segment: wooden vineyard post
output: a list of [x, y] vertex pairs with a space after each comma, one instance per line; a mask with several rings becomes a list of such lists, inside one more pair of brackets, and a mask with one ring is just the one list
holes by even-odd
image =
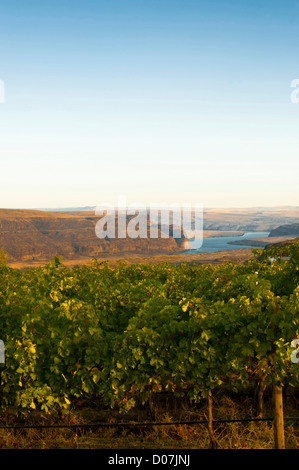
[[258, 418], [262, 418], [263, 416], [264, 394], [266, 388], [266, 384], [265, 382], [266, 374], [259, 379], [255, 390], [254, 397], [254, 404], [255, 416]]
[[210, 440], [212, 450], [213, 449], [217, 449], [217, 442], [214, 433], [213, 428], [213, 424], [212, 400], [212, 396], [211, 392], [209, 392], [207, 398], [207, 402], [208, 422], [208, 429]]
[[273, 385], [273, 400], [274, 422], [274, 433], [275, 449], [285, 449], [284, 429], [283, 412], [283, 402], [282, 387], [277, 385]]

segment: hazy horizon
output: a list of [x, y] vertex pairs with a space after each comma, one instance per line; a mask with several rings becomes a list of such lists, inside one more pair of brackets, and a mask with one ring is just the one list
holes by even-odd
[[[269, 211], [274, 210], [295, 209], [299, 209], [299, 206], [293, 205], [283, 205], [279, 206], [242, 206], [227, 207], [215, 206], [203, 207], [203, 210], [246, 210], [250, 211], [261, 210], [267, 210]], [[7, 207], [0, 207], [0, 210], [20, 210], [46, 211], [84, 211], [84, 210], [88, 211], [97, 209], [95, 205], [85, 205], [87, 206], [65, 207], [60, 206], [51, 208], [37, 207], [31, 207], [27, 208], [21, 207], [13, 207], [15, 208]], [[166, 209], [170, 207], [170, 205], [165, 205]], [[115, 205], [116, 210], [118, 205]], [[147, 207], [149, 210], [150, 208], [148, 205]]]

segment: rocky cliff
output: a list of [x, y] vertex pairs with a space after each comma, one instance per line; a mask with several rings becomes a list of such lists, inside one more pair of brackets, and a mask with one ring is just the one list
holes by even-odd
[[[96, 224], [100, 217], [89, 211], [71, 212], [47, 212], [43, 211], [0, 209], [0, 250], [5, 250], [7, 261], [17, 261], [42, 260], [47, 261], [56, 256], [61, 256], [64, 260], [68, 260], [84, 258], [89, 259], [114, 255], [128, 256], [142, 254], [170, 254], [177, 251], [184, 241], [184, 238], [176, 240], [171, 236], [162, 239], [160, 230], [157, 238], [153, 239], [147, 238], [126, 238], [122, 239], [114, 238], [99, 239], [96, 235], [95, 230]], [[151, 224], [148, 220], [148, 230]]]
[[288, 224], [282, 225], [270, 231], [269, 237], [286, 236], [290, 236], [295, 237], [299, 236], [299, 223], [296, 223], [292, 224]]

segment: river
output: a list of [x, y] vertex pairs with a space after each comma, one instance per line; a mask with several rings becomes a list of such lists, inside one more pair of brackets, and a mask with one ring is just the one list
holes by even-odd
[[227, 242], [246, 239], [255, 238], [261, 238], [268, 237], [269, 232], [245, 232], [242, 236], [220, 237], [203, 238], [203, 242], [198, 239], [190, 240], [191, 249], [190, 249], [184, 253], [208, 253], [220, 251], [247, 248], [260, 248], [258, 247], [252, 247], [248, 245], [232, 245]]

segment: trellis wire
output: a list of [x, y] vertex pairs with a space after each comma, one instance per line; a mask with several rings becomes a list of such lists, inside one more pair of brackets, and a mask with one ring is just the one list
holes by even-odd
[[[200, 420], [196, 421], [187, 421], [165, 422], [154, 422], [132, 423], [119, 422], [117, 423], [101, 423], [77, 424], [69, 425], [65, 424], [61, 425], [57, 424], [50, 425], [36, 425], [32, 424], [28, 425], [0, 425], [0, 429], [12, 429], [16, 430], [31, 429], [56, 429], [54, 428], [63, 429], [89, 429], [94, 428], [117, 427], [143, 427], [166, 426], [189, 425], [207, 424], [209, 422], [206, 420]], [[262, 421], [266, 422], [273, 421], [273, 417], [269, 417], [265, 418], [253, 418], [233, 419], [229, 419], [213, 420], [213, 424], [231, 423], [235, 423], [240, 422], [240, 423], [251, 422], [258, 422]], [[284, 417], [284, 420], [299, 421], [299, 417]]]

